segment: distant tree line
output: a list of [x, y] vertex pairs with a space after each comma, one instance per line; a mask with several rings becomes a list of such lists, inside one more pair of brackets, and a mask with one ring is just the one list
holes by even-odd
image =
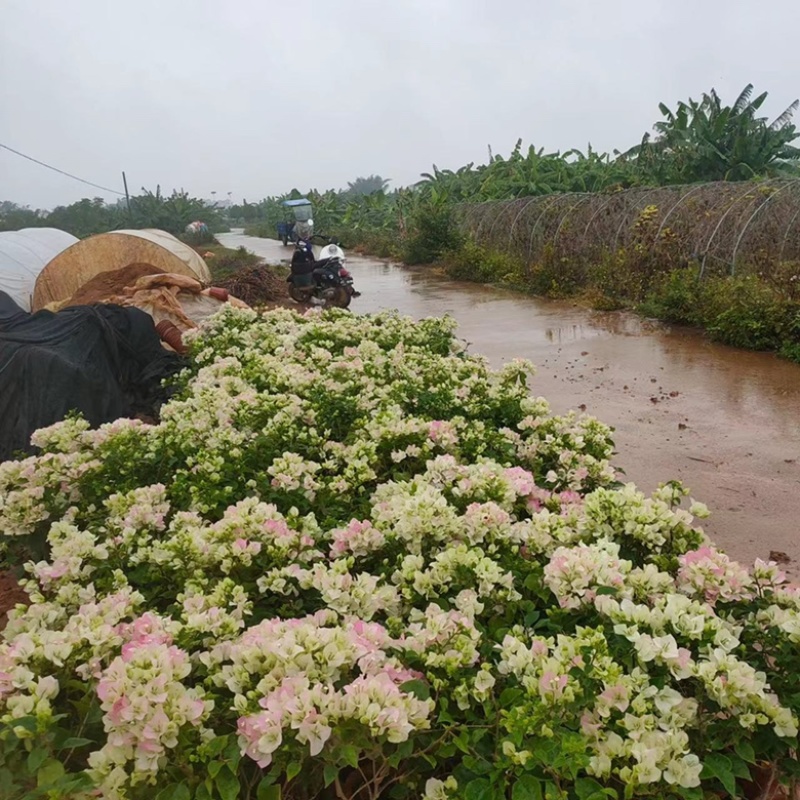
[[[738, 181], [756, 178], [800, 177], [800, 149], [793, 144], [800, 134], [791, 119], [799, 106], [796, 100], [772, 121], [759, 113], [768, 93], [753, 96], [753, 86], [748, 84], [731, 105], [725, 105], [714, 89], [699, 98], [678, 103], [674, 110], [660, 103], [661, 118], [636, 146], [603, 154], [593, 149], [549, 152], [531, 146], [524, 150], [521, 138], [507, 158], [490, 151], [486, 164], [471, 163], [454, 170], [433, 166], [413, 187], [388, 190], [388, 181], [378, 176], [356, 179], [344, 191], [309, 191], [304, 194], [314, 202], [316, 225], [357, 244], [387, 249], [378, 242], [407, 237], [453, 203], [499, 200], [567, 192], [611, 192], [638, 186], [659, 186], [718, 181]], [[295, 189], [283, 195], [232, 207], [231, 217], [266, 235], [274, 235], [273, 228], [283, 213], [282, 200], [303, 196]]]
[[36, 210], [7, 201], [0, 202], [0, 231], [15, 230], [27, 227], [52, 227], [67, 231], [79, 238], [110, 231], [128, 228], [157, 228], [181, 237], [189, 223], [199, 220], [205, 222], [212, 232], [227, 230], [227, 221], [222, 212], [204, 201], [190, 196], [184, 191], [174, 191], [169, 195], [164, 195], [158, 186], [155, 192], [143, 190], [141, 194], [130, 198], [130, 211], [125, 200], [110, 205], [101, 198], [86, 198], [66, 206], [59, 206], [50, 211]]
[[281, 201], [306, 196], [313, 202], [316, 228], [347, 238], [353, 244], [404, 238], [429, 220], [433, 210], [459, 202], [478, 202], [566, 192], [604, 192], [633, 187], [800, 176], [800, 149], [793, 144], [800, 135], [792, 119], [799, 102], [795, 101], [773, 120], [759, 114], [768, 92], [753, 97], [753, 86], [748, 84], [731, 105], [725, 105], [714, 89], [697, 99], [678, 103], [674, 110], [660, 103], [661, 118], [636, 146], [609, 154], [587, 149], [549, 152], [530, 146], [524, 151], [521, 138], [507, 158], [490, 152], [486, 164], [471, 163], [454, 170], [434, 167], [412, 187], [389, 190], [390, 181], [377, 174], [355, 179], [344, 190], [296, 190], [254, 202], [243, 201], [223, 212], [181, 190], [167, 196], [147, 191], [131, 199], [130, 212], [123, 201], [110, 206], [99, 198], [87, 199], [44, 213], [9, 203], [0, 203], [0, 230], [45, 225], [64, 229], [80, 237], [124, 227], [157, 227], [180, 235], [188, 223], [201, 218], [214, 231], [224, 230], [229, 223], [244, 224], [252, 231], [274, 236], [277, 222], [285, 216]]

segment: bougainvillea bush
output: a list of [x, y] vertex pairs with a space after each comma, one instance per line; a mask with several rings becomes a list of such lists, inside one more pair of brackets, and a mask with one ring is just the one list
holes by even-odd
[[162, 800], [269, 798], [533, 800], [737, 796], [765, 769], [788, 784], [796, 773], [800, 597], [772, 564], [759, 562], [748, 571], [711, 546], [695, 520], [706, 512], [678, 484], [666, 483], [650, 497], [621, 482], [612, 467], [611, 430], [590, 416], [552, 416], [545, 400], [530, 395], [531, 367], [514, 361], [499, 371], [465, 352], [448, 319], [414, 322], [400, 317], [225, 310], [192, 341], [193, 359], [156, 426], [124, 419], [96, 430], [73, 418], [34, 435], [40, 455], [0, 465], [0, 528], [7, 560], [28, 552], [26, 584], [32, 604], [14, 611], [0, 641], [0, 797]]

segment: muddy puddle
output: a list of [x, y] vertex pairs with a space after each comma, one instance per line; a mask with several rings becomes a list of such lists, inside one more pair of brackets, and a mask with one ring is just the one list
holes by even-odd
[[[800, 575], [800, 367], [767, 354], [753, 353], [714, 344], [695, 332], [671, 329], [624, 313], [596, 313], [567, 303], [546, 301], [477, 285], [444, 280], [429, 273], [356, 257], [347, 258], [361, 297], [355, 300], [351, 310], [363, 313], [395, 308], [416, 318], [450, 313], [459, 323], [459, 335], [469, 342], [472, 351], [484, 354], [496, 365], [516, 357], [529, 359], [539, 367], [532, 391], [548, 398], [556, 412], [582, 408], [616, 428], [617, 465], [646, 492], [668, 479], [680, 479], [714, 512], [704, 528], [734, 557], [747, 561], [781, 552], [792, 558], [791, 571]], [[289, 258], [291, 250], [274, 241], [229, 234], [218, 237], [228, 247], [244, 246], [271, 261]]]

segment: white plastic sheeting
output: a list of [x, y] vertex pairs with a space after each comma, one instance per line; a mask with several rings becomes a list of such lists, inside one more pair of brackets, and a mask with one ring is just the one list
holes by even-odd
[[31, 302], [36, 280], [41, 271], [53, 258], [78, 241], [76, 237], [62, 230], [51, 228], [26, 228], [18, 231], [0, 232], [0, 291], [6, 292], [20, 307], [27, 311], [31, 311]]

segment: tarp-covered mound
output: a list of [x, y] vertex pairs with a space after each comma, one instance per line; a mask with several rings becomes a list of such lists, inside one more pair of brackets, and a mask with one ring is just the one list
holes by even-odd
[[37, 279], [34, 290], [32, 308], [36, 310], [67, 300], [89, 281], [100, 273], [119, 270], [134, 264], [148, 264], [164, 272], [179, 274], [194, 278], [207, 284], [211, 281], [211, 274], [203, 258], [193, 249], [173, 236], [163, 231], [147, 229], [143, 230], [121, 230], [89, 237], [69, 247], [48, 263]]
[[100, 273], [85, 284], [68, 300], [48, 305], [48, 310], [54, 311], [73, 306], [103, 303], [138, 308], [148, 313], [156, 323], [169, 322], [181, 332], [194, 328], [220, 310], [223, 304], [228, 303], [236, 307], [248, 307], [245, 303], [229, 295], [227, 290], [213, 287], [207, 288], [198, 280], [181, 274], [166, 273], [146, 264], [135, 264], [117, 271]]
[[29, 314], [21, 308], [4, 292], [0, 292], [0, 461], [8, 458], [16, 451], [32, 452], [30, 436], [36, 430], [59, 421], [72, 411], [78, 411], [94, 426], [122, 417], [156, 414], [167, 393], [160, 383], [183, 366], [183, 359], [162, 347], [151, 317], [139, 309], [105, 305], [72, 307], [56, 313], [45, 311]]
[[83, 285], [68, 299], [59, 303], [53, 303], [48, 306], [48, 310], [59, 310], [64, 307], [78, 305], [89, 305], [100, 302], [105, 302], [111, 297], [122, 294], [126, 287], [133, 285], [139, 278], [147, 275], [164, 274], [163, 270], [148, 264], [141, 264], [135, 263], [119, 270], [100, 273]]

